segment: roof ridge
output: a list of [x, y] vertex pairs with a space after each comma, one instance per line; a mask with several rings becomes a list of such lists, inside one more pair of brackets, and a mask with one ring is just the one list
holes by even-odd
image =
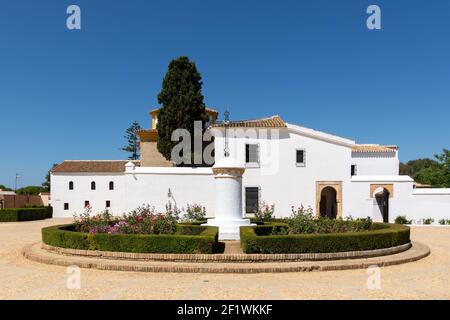
[[278, 115], [271, 115], [273, 116], [268, 116], [260, 118], [247, 119], [237, 120], [229, 121], [233, 123], [242, 122], [256, 121], [267, 120], [272, 119], [277, 117], [281, 119], [282, 118]]

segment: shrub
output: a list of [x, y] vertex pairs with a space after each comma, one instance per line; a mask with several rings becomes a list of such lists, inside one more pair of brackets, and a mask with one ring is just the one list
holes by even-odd
[[187, 204], [186, 212], [185, 213], [183, 219], [186, 222], [194, 222], [205, 221], [206, 217], [206, 208], [198, 204]]
[[175, 209], [168, 205], [165, 213], [157, 213], [154, 208], [146, 204], [135, 209], [128, 214], [124, 214], [120, 217], [115, 217], [107, 210], [97, 215], [91, 216], [91, 206], [86, 207], [84, 213], [79, 216], [74, 215], [76, 231], [94, 234], [102, 233], [115, 234], [172, 234], [176, 232], [177, 221], [179, 212]]
[[450, 225], [450, 219], [441, 219], [440, 221], [439, 219], [439, 224], [442, 225]]
[[266, 203], [263, 201], [259, 207], [258, 205], [258, 209], [256, 213], [255, 214], [255, 220], [258, 221], [269, 221], [273, 219], [274, 209], [275, 211], [275, 206], [274, 204], [270, 205]]
[[430, 224], [434, 223], [435, 220], [432, 218], [424, 218], [423, 220], [422, 218], [422, 223], [425, 225], [432, 225]]
[[[372, 225], [372, 221], [370, 217], [356, 219], [349, 217], [344, 220], [342, 219], [332, 219], [325, 217], [314, 217], [312, 208], [305, 209], [302, 205], [298, 209], [292, 208], [292, 216], [285, 220], [287, 225], [286, 234], [307, 234], [328, 233], [355, 232], [366, 231], [370, 229]], [[280, 230], [276, 230], [277, 234], [279, 234]]]
[[395, 219], [395, 223], [398, 224], [412, 224], [412, 220], [408, 220], [406, 216], [399, 216]]
[[0, 222], [17, 222], [26, 221], [43, 220], [48, 218], [52, 218], [53, 212], [52, 207], [43, 207], [39, 208], [26, 208], [4, 209], [0, 210]]
[[274, 235], [273, 228], [279, 228], [283, 225], [276, 224], [252, 227], [241, 227], [240, 231], [242, 248], [245, 253], [267, 253], [271, 254], [280, 253], [316, 253], [339, 252], [369, 250], [382, 249], [405, 244], [410, 242], [410, 231], [409, 227], [400, 225], [393, 225], [374, 223], [370, 231], [320, 234], [302, 234]]
[[76, 232], [77, 225], [65, 225], [63, 226], [54, 226], [42, 229], [42, 239], [45, 244], [57, 247], [86, 250], [95, 250], [119, 252], [150, 253], [213, 253], [217, 247], [218, 231], [218, 227], [208, 227], [183, 225], [178, 227], [176, 234], [113, 234], [102, 233], [92, 234], [80, 232]]

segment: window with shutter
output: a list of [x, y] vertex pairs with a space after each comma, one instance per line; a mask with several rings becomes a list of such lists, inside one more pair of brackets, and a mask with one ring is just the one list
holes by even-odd
[[246, 213], [253, 213], [257, 212], [259, 204], [259, 188], [257, 187], [248, 187], [246, 188], [245, 189], [245, 201]]
[[305, 161], [305, 150], [303, 149], [297, 149], [296, 152], [296, 165], [299, 166], [305, 166], [306, 162]]
[[259, 163], [259, 148], [258, 144], [246, 144], [246, 163]]

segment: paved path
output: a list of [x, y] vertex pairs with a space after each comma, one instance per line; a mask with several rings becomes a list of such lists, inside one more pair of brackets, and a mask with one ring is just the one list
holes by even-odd
[[23, 246], [40, 240], [40, 228], [45, 226], [70, 222], [70, 219], [54, 219], [45, 221], [18, 223], [0, 223], [0, 299], [204, 299], [358, 299], [450, 299], [450, 228], [431, 227], [427, 228], [412, 228], [412, 239], [426, 244], [433, 250], [430, 256], [417, 262], [381, 269], [381, 289], [368, 290], [367, 282], [374, 284], [366, 270], [335, 271], [311, 273], [257, 274], [162, 274], [131, 272], [121, 272], [81, 269], [81, 289], [67, 289], [67, 268], [42, 264], [25, 259], [20, 253]]
[[242, 254], [243, 252], [240, 246], [240, 241], [224, 241], [225, 246], [224, 251], [225, 254]]

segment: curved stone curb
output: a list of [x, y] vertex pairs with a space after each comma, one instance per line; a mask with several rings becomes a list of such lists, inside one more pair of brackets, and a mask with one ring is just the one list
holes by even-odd
[[359, 259], [316, 261], [292, 262], [263, 262], [255, 264], [234, 262], [230, 263], [211, 262], [205, 263], [169, 262], [139, 261], [113, 260], [101, 259], [89, 257], [82, 257], [66, 256], [49, 252], [41, 248], [41, 243], [37, 243], [26, 246], [21, 252], [26, 258], [34, 261], [53, 265], [66, 266], [77, 266], [81, 268], [115, 271], [154, 272], [191, 273], [270, 273], [293, 272], [323, 271], [336, 270], [363, 269], [375, 265], [381, 267], [396, 265], [416, 261], [422, 259], [430, 254], [429, 246], [413, 241], [412, 246], [409, 250], [399, 253], [387, 256]]
[[411, 243], [389, 248], [373, 250], [345, 252], [329, 253], [284, 254], [158, 254], [140, 253], [118, 252], [100, 251], [71, 249], [63, 248], [42, 244], [42, 248], [51, 253], [68, 256], [76, 256], [102, 259], [136, 261], [158, 261], [207, 263], [212, 262], [230, 263], [235, 262], [259, 263], [264, 262], [289, 262], [312, 261], [342, 260], [347, 259], [368, 258], [395, 254], [403, 252], [411, 248]]

